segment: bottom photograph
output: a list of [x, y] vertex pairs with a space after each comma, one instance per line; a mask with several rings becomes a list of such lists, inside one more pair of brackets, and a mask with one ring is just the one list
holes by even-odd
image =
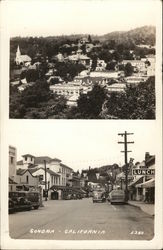
[[26, 127], [16, 127], [11, 130], [9, 136], [10, 140], [9, 151], [8, 205], [9, 221], [9, 234], [12, 239], [81, 240], [152, 240], [154, 236], [155, 194], [155, 139], [151, 137], [153, 127], [149, 125], [143, 129], [141, 124], [137, 126], [115, 126], [101, 125], [97, 124], [92, 126], [92, 123], [85, 127], [82, 123], [78, 125], [64, 125], [65, 129], [60, 125], [52, 126], [47, 129], [43, 126], [36, 127], [31, 131]]

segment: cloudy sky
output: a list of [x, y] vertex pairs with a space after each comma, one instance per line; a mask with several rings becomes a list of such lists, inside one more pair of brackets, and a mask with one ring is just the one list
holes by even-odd
[[117, 135], [125, 131], [134, 133], [134, 135], [129, 136], [128, 140], [136, 142], [133, 144], [129, 144], [128, 150], [132, 150], [132, 153], [129, 153], [129, 158], [131, 157], [135, 159], [135, 161], [143, 161], [145, 152], [149, 152], [152, 154], [156, 154], [158, 142], [156, 131], [156, 125], [155, 121], [116, 121], [112, 120], [108, 121], [102, 121], [98, 120], [90, 121], [78, 120], [74, 121], [62, 120], [21, 120], [21, 122], [17, 120], [10, 120], [10, 125], [7, 131], [7, 136], [9, 144], [17, 148], [18, 160], [20, 160], [22, 155], [28, 153], [37, 156], [47, 156], [59, 158], [64, 163], [73, 168], [74, 170], [86, 168], [90, 166], [95, 167], [99, 167], [106, 164], [111, 164], [115, 163], [124, 165], [124, 154], [120, 152], [123, 148], [123, 145], [116, 142], [123, 141], [123, 137]]
[[87, 34], [105, 34], [114, 31], [127, 30], [146, 25], [155, 25], [158, 7], [160, 1], [154, 0], [88, 0], [45, 0], [4, 0], [5, 13], [5, 17], [7, 20], [7, 28], [10, 36], [46, 36], [51, 35], [74, 34], [84, 33]]

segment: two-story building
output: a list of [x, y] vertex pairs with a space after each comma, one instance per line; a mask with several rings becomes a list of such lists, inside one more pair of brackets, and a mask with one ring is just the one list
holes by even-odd
[[22, 160], [17, 162], [17, 167], [18, 171], [23, 170], [25, 171], [21, 173], [21, 181], [25, 179], [26, 177], [26, 183], [27, 181], [27, 174], [31, 174], [32, 175], [28, 177], [28, 184], [30, 185], [31, 176], [39, 178], [38, 179], [38, 185], [42, 187], [42, 190], [45, 190], [46, 187], [49, 191], [49, 198], [56, 199], [62, 199], [62, 195], [64, 187], [66, 187], [67, 181], [69, 177], [69, 176], [73, 170], [69, 167], [64, 164], [63, 164], [61, 160], [56, 158], [51, 158], [47, 156], [44, 156], [36, 157], [30, 154], [27, 154], [22, 156]]

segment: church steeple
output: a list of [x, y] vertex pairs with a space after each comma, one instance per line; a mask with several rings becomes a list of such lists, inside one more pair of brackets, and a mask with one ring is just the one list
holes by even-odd
[[21, 54], [20, 49], [18, 44], [16, 55], [16, 57], [19, 57]]

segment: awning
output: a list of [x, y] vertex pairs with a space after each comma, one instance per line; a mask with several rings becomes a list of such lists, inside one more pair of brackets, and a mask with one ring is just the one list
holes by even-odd
[[155, 179], [153, 178], [149, 180], [140, 184], [136, 185], [136, 187], [140, 187], [147, 188], [154, 187], [155, 185]]
[[143, 179], [143, 176], [140, 177], [128, 185], [128, 187], [136, 186], [137, 187], [136, 183], [137, 184], [142, 183]]

